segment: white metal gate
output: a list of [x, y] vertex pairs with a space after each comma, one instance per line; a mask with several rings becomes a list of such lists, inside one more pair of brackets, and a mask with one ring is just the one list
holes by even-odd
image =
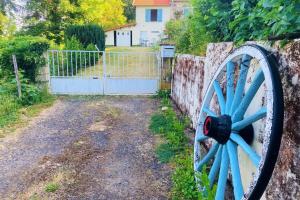
[[53, 94], [87, 95], [97, 94], [102, 95], [138, 95], [153, 94], [157, 92], [159, 88], [160, 76], [160, 59], [158, 54], [154, 52], [143, 52], [139, 53], [133, 52], [115, 52], [93, 51], [61, 50], [50, 50], [48, 53], [48, 63], [50, 74], [50, 89]]

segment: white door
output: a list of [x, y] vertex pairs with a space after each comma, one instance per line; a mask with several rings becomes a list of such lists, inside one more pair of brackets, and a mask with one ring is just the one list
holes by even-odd
[[140, 42], [141, 46], [148, 46], [148, 42], [149, 43], [147, 31], [141, 31], [140, 34]]
[[131, 38], [130, 35], [130, 31], [117, 31], [117, 46], [130, 46], [131, 42], [130, 43]]

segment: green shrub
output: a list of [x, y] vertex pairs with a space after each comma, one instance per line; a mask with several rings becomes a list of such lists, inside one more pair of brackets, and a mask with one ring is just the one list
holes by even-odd
[[0, 127], [2, 127], [8, 123], [8, 122], [16, 120], [18, 118], [17, 111], [20, 107], [20, 106], [17, 101], [17, 98], [14, 96], [7, 94], [0, 93]]
[[[165, 163], [171, 162], [175, 169], [172, 175], [172, 180], [171, 199], [178, 200], [192, 200], [196, 199], [201, 200], [213, 200], [215, 195], [216, 189], [215, 185], [211, 190], [210, 188], [208, 176], [206, 172], [206, 168], [204, 166], [202, 173], [194, 173], [192, 154], [192, 148], [184, 132], [187, 126], [189, 121], [187, 117], [179, 117], [172, 108], [167, 93], [162, 92], [163, 99], [161, 101], [162, 106], [167, 106], [168, 110], [160, 111], [152, 116], [149, 128], [152, 133], [161, 135], [164, 140], [164, 142], [157, 147], [155, 152], [160, 162]], [[196, 176], [199, 183], [199, 187], [196, 182], [195, 177]], [[202, 190], [199, 190], [200, 186]]]
[[0, 40], [0, 64], [1, 68], [7, 72], [5, 73], [13, 73], [13, 69], [12, 55], [15, 54], [16, 56], [19, 69], [24, 71], [24, 76], [30, 80], [30, 81], [35, 82], [36, 80], [36, 75], [39, 67], [43, 67], [46, 63], [45, 59], [44, 54], [49, 48], [49, 44], [47, 40], [43, 38], [37, 37], [25, 36], [20, 37], [16, 37], [9, 40]]
[[[176, 157], [175, 162], [176, 168], [171, 178], [173, 183], [172, 187], [171, 194], [173, 200], [214, 200], [216, 192], [216, 184], [211, 189], [208, 175], [206, 172], [206, 167], [203, 167], [202, 173], [194, 172], [193, 163], [193, 158], [191, 155], [191, 148], [185, 151], [180, 155]], [[198, 177], [196, 182], [195, 177]]]
[[161, 99], [165, 98], [169, 98], [171, 93], [171, 90], [167, 89], [163, 90], [159, 90], [156, 95], [158, 98], [163, 98]]
[[175, 43], [177, 51], [181, 53], [192, 53], [198, 55], [205, 55], [206, 47], [209, 42], [216, 42], [233, 41], [237, 43], [242, 43], [247, 40], [268, 40], [281, 39], [286, 40], [292, 37], [299, 37], [300, 33], [300, 3], [294, 0], [192, 0], [193, 14], [187, 18], [171, 20], [166, 26], [166, 33], [171, 41]]
[[[184, 130], [186, 126], [185, 120], [181, 121], [177, 118], [176, 113], [171, 109], [173, 108], [169, 108], [163, 112], [157, 113], [152, 116], [149, 128], [152, 133], [162, 135], [166, 139], [166, 143], [161, 144], [158, 148], [156, 152], [157, 152], [158, 158], [161, 162], [168, 162], [179, 152], [186, 148], [187, 138], [184, 133]], [[162, 105], [167, 106], [165, 105], [170, 105], [169, 99], [165, 98], [162, 101]]]
[[199, 193], [199, 191], [197, 190], [194, 172], [193, 165], [193, 160], [189, 153], [186, 153], [182, 155], [177, 157], [175, 161], [176, 165], [176, 169], [172, 175], [172, 188], [171, 192], [172, 196], [172, 199], [177, 200], [181, 200], [198, 199]]
[[[17, 86], [16, 81], [14, 74], [6, 74], [1, 68], [0, 73], [0, 127], [3, 127], [8, 124], [17, 120], [20, 114], [19, 111], [21, 108], [33, 105], [39, 103], [50, 102], [54, 99], [52, 95], [49, 94], [47, 88], [43, 88], [41, 89], [35, 85], [31, 83], [29, 79], [24, 78], [22, 69], [19, 73], [22, 94], [21, 98], [18, 98]], [[2, 137], [1, 133], [0, 137]]]
[[83, 44], [74, 36], [73, 36], [68, 39], [66, 39], [65, 44], [65, 45], [64, 49], [67, 50], [84, 50]]
[[259, 40], [263, 39], [266, 40], [273, 37], [279, 36], [283, 36], [282, 39], [293, 33], [298, 33], [298, 38], [300, 31], [300, 2], [293, 0], [246, 0], [248, 1], [240, 0], [234, 0], [232, 3], [232, 15], [234, 16], [234, 20], [231, 21], [228, 26], [232, 33], [232, 36], [235, 41], [241, 42], [247, 40]]
[[87, 48], [90, 44], [97, 45], [97, 46], [100, 51], [104, 51], [105, 49], [105, 34], [103, 28], [98, 25], [90, 24], [86, 25], [72, 25], [68, 27], [65, 31], [65, 41], [67, 41], [74, 37], [82, 44], [84, 48]]
[[60, 187], [59, 184], [55, 183], [50, 183], [46, 185], [45, 191], [48, 192], [52, 192], [50, 193], [56, 192], [59, 188]]

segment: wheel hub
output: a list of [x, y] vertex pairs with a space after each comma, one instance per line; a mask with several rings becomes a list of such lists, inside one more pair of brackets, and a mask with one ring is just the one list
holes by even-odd
[[[219, 117], [217, 117], [207, 116], [204, 122], [203, 131], [204, 135], [212, 138], [216, 140], [219, 144], [224, 144], [229, 140], [231, 132], [232, 132], [231, 128], [232, 122], [231, 117], [228, 115], [223, 115]], [[252, 144], [254, 137], [254, 130], [252, 124], [247, 126], [238, 132], [238, 133], [248, 144]]]
[[204, 135], [205, 135], [214, 139], [219, 143], [221, 144], [225, 144], [228, 140], [230, 136], [231, 131], [231, 127], [232, 123], [231, 118], [229, 115], [223, 115], [219, 117], [217, 117], [207, 116], [204, 123], [203, 130]]

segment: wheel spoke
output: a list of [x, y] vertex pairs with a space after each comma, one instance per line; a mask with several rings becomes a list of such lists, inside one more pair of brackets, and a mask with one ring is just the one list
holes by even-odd
[[243, 189], [241, 177], [240, 171], [238, 158], [237, 153], [237, 145], [232, 142], [233, 141], [228, 141], [226, 145], [228, 151], [230, 163], [230, 166], [232, 174], [232, 179], [233, 183], [235, 200], [240, 200], [242, 197], [244, 192]]
[[228, 153], [226, 147], [222, 148], [222, 158], [220, 170], [218, 182], [217, 187], [216, 195], [215, 200], [222, 200], [224, 199], [226, 186], [228, 172], [229, 162]]
[[197, 167], [197, 171], [201, 171], [203, 166], [211, 159], [214, 157], [219, 147], [219, 146], [218, 142], [217, 144], [215, 144], [210, 148], [208, 152], [204, 157], [199, 163]]
[[217, 116], [215, 113], [208, 108], [206, 107], [204, 107], [203, 110], [206, 114], [207, 112], [207, 115], [215, 117]]
[[247, 76], [250, 63], [250, 62], [252, 58], [248, 55], [244, 55], [242, 58], [242, 62], [238, 80], [235, 93], [234, 95], [233, 102], [231, 106], [230, 113], [232, 115], [235, 109], [239, 105], [240, 101], [242, 98], [246, 81]]
[[231, 106], [233, 100], [234, 92], [234, 71], [235, 67], [233, 61], [232, 63], [231, 61], [227, 63], [227, 72], [226, 70], [227, 78], [227, 82], [226, 99], [226, 107], [225, 114], [229, 114]]
[[242, 119], [244, 114], [246, 111], [248, 107], [264, 80], [264, 75], [262, 69], [260, 68], [256, 73], [255, 77], [252, 83], [242, 100], [240, 104], [237, 108], [233, 115], [233, 123], [237, 121]]
[[210, 183], [210, 188], [212, 188], [213, 187], [214, 181], [219, 169], [220, 169], [222, 152], [223, 147], [221, 146], [220, 146], [217, 153], [214, 161], [209, 173], [209, 176], [208, 176]]
[[198, 142], [202, 142], [206, 140], [207, 138], [208, 140], [208, 137], [203, 135], [204, 134], [198, 134], [196, 138], [196, 139]]
[[232, 125], [232, 130], [237, 131], [238, 131], [255, 122], [265, 117], [267, 112], [267, 111], [266, 107], [263, 107], [254, 114], [238, 122], [236, 122], [233, 124]]
[[259, 155], [245, 142], [243, 138], [238, 135], [238, 134], [233, 133], [230, 135], [230, 139], [231, 139], [241, 147], [249, 157], [255, 166], [258, 167], [260, 160], [261, 159]]
[[214, 81], [213, 85], [218, 98], [219, 106], [220, 104], [221, 114], [225, 114], [225, 100], [223, 95], [222, 90], [219, 83], [216, 81]]

